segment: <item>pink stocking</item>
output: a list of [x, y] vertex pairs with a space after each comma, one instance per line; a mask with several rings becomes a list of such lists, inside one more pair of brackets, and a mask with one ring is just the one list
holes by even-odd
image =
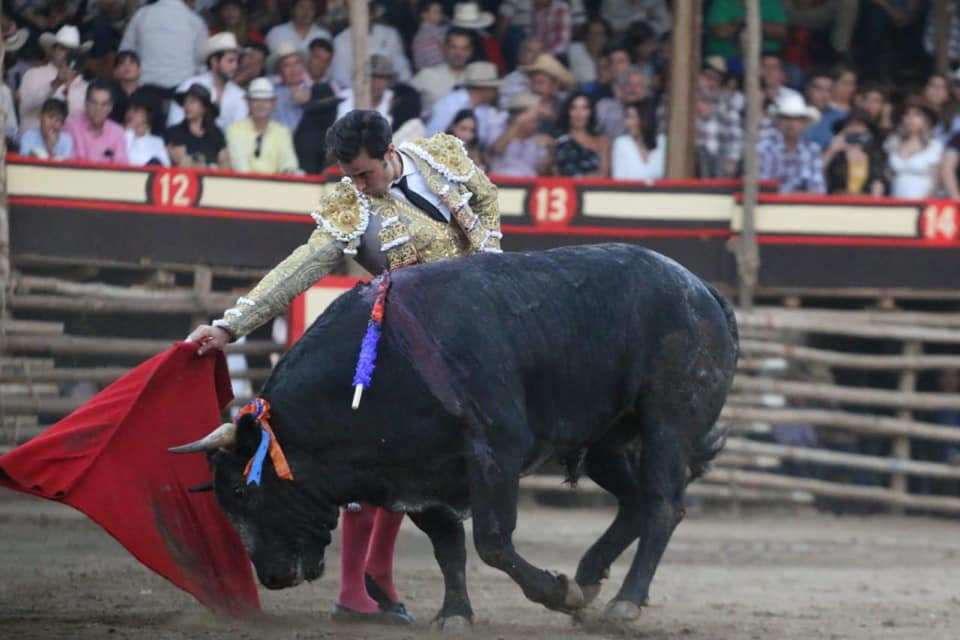
[[341, 569], [341, 590], [337, 603], [356, 612], [367, 613], [375, 613], [379, 611], [377, 603], [367, 594], [364, 581], [364, 566], [370, 539], [378, 509], [368, 504], [363, 504], [360, 511], [354, 512], [344, 509], [341, 516], [341, 536], [342, 546]]
[[395, 545], [398, 532], [405, 514], [401, 512], [392, 512], [378, 507], [366, 559], [366, 571], [393, 602], [400, 602], [393, 580], [393, 570]]

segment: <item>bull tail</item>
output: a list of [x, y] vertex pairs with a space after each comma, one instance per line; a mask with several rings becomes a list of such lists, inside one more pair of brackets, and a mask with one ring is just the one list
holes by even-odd
[[[712, 427], [701, 436], [694, 445], [690, 458], [691, 481], [700, 477], [709, 470], [711, 462], [724, 447], [731, 427], [729, 423], [715, 422]], [[732, 340], [734, 352], [734, 368], [740, 352], [738, 327], [734, 309], [728, 300], [711, 285], [704, 283], [722, 310]]]

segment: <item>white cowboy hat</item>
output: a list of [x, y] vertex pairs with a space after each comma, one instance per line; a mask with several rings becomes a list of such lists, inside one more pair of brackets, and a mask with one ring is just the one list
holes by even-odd
[[253, 100], [264, 100], [275, 99], [276, 95], [273, 82], [265, 77], [260, 77], [251, 81], [247, 91], [246, 98]]
[[793, 118], [804, 118], [812, 120], [818, 119], [820, 115], [816, 108], [808, 106], [801, 95], [797, 94], [787, 94], [779, 99], [773, 106], [772, 112], [776, 117]]
[[202, 48], [197, 58], [199, 63], [204, 63], [213, 55], [224, 52], [231, 51], [239, 51], [239, 45], [235, 36], [232, 32], [224, 31], [209, 37]]
[[291, 41], [286, 41], [281, 43], [277, 46], [276, 50], [271, 53], [266, 62], [266, 68], [275, 73], [277, 72], [275, 68], [281, 60], [292, 55], [298, 55], [305, 64], [306, 60], [306, 55], [304, 50]]
[[502, 83], [498, 76], [496, 65], [490, 62], [482, 61], [476, 61], [465, 66], [464, 73], [464, 78], [460, 85], [464, 87], [475, 87], [498, 88]]
[[488, 12], [483, 12], [479, 10], [478, 2], [468, 2], [466, 3], [459, 3], [454, 6], [454, 13], [451, 22], [451, 26], [471, 30], [476, 30], [483, 29], [490, 26], [494, 21], [494, 16]]
[[79, 53], [86, 53], [93, 45], [93, 41], [86, 41], [81, 44], [79, 30], [74, 25], [64, 25], [55, 33], [47, 32], [40, 35], [39, 40], [39, 44], [45, 51], [49, 51], [54, 45], [59, 45], [71, 50], [75, 50]]
[[19, 28], [4, 39], [4, 46], [6, 51], [10, 52], [14, 52], [22, 48], [29, 38], [29, 31], [25, 28]]

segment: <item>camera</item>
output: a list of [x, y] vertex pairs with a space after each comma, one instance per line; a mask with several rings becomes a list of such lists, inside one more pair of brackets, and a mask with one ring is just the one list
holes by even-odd
[[869, 145], [872, 140], [871, 134], [867, 132], [853, 132], [845, 134], [845, 142], [850, 145], [857, 145], [865, 147]]

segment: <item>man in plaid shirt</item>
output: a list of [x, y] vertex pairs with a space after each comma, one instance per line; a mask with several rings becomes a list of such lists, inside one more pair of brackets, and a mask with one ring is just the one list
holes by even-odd
[[813, 109], [809, 108], [800, 95], [786, 95], [775, 104], [775, 113], [777, 120], [777, 128], [764, 135], [758, 144], [759, 176], [761, 180], [779, 180], [781, 193], [815, 193], [822, 194], [826, 192], [824, 171], [819, 148], [815, 143], [801, 139], [802, 134], [814, 116]]
[[724, 89], [723, 84], [726, 77], [726, 65], [723, 57], [713, 56], [706, 59], [699, 78], [696, 126], [697, 175], [702, 178], [728, 178], [737, 176], [743, 145], [743, 129], [742, 114], [744, 99], [740, 92]]

